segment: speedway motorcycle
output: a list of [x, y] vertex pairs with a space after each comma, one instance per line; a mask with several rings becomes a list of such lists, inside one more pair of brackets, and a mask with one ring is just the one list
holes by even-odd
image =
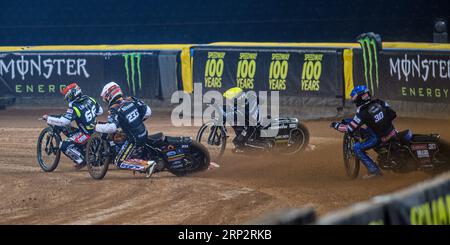
[[[148, 136], [147, 141], [141, 149], [136, 151], [136, 154], [144, 154], [144, 159], [156, 161], [156, 165], [153, 173], [160, 172], [165, 170], [177, 176], [183, 176], [189, 174], [206, 170], [210, 164], [210, 158], [208, 150], [202, 145], [194, 141], [189, 137], [175, 137], [165, 136], [162, 132]], [[118, 132], [111, 134], [94, 133], [91, 137], [87, 144], [86, 151], [86, 157], [87, 165], [91, 177], [98, 180], [103, 179], [107, 172], [110, 163], [113, 162], [126, 139], [126, 135], [122, 132]], [[146, 177], [151, 177], [147, 172]]]
[[[449, 159], [450, 147], [447, 143], [440, 139], [440, 135], [436, 134], [412, 134], [411, 130], [405, 130], [397, 133], [397, 136], [393, 137], [386, 143], [382, 143], [374, 149], [377, 155], [377, 165], [384, 170], [389, 170], [398, 173], [407, 173], [413, 171], [423, 171], [432, 174], [437, 173], [446, 169], [450, 169]], [[358, 176], [360, 168], [360, 161], [354, 152], [354, 143], [365, 141], [369, 135], [361, 128], [352, 133], [346, 132], [343, 137], [343, 154], [346, 173], [350, 179], [354, 179]], [[342, 123], [348, 124], [352, 119], [343, 119]]]
[[[75, 132], [75, 128], [69, 124], [70, 125], [64, 126], [57, 126], [48, 124], [48, 126], [42, 130], [38, 137], [37, 146], [37, 161], [41, 169], [45, 172], [52, 172], [58, 167], [61, 155], [61, 151], [60, 147], [62, 142], [63, 137], [69, 137]], [[81, 149], [81, 153], [84, 154], [85, 149]], [[37, 120], [45, 121], [44, 117]], [[91, 170], [90, 168], [89, 172], [92, 176]], [[56, 115], [57, 118], [62, 115]]]
[[[275, 153], [283, 155], [293, 155], [305, 149], [309, 142], [309, 132], [305, 126], [296, 118], [270, 118], [264, 122], [260, 123], [248, 139], [243, 148], [243, 152], [251, 152], [258, 151]], [[206, 145], [213, 161], [218, 160], [223, 154], [226, 148], [228, 136], [228, 130], [225, 124], [225, 119], [222, 123], [216, 118], [202, 125], [199, 130], [196, 137], [196, 141]], [[218, 112], [222, 111], [215, 105], [211, 103], [210, 107], [216, 107], [217, 111]], [[244, 131], [243, 134], [248, 133]]]

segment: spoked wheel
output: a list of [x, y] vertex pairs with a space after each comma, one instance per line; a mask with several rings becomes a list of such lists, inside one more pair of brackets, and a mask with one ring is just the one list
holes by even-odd
[[208, 168], [210, 164], [210, 156], [208, 151], [206, 147], [203, 145], [197, 142], [193, 141], [190, 146], [190, 150], [191, 154], [184, 156], [186, 157], [185, 162], [186, 165], [182, 168], [178, 169], [169, 169], [170, 172], [178, 176], [183, 176], [191, 173], [203, 171], [207, 169], [209, 169]]
[[355, 155], [353, 147], [355, 142], [354, 138], [349, 135], [346, 133], [344, 134], [343, 143], [343, 152], [345, 168], [347, 176], [351, 179], [355, 179], [358, 176], [360, 167], [360, 162], [359, 158]]
[[51, 127], [46, 127], [40, 134], [38, 138], [37, 149], [37, 157], [38, 163], [42, 170], [46, 172], [50, 172], [54, 171], [57, 167], [59, 163], [61, 153], [60, 148], [61, 139], [60, 135], [54, 132]]
[[222, 156], [224, 152], [226, 147], [227, 139], [226, 133], [223, 126], [215, 126], [215, 122], [208, 122], [200, 128], [196, 138], [196, 141], [204, 145], [209, 153], [212, 161], [217, 161]]
[[284, 155], [292, 155], [297, 153], [305, 149], [309, 143], [309, 132], [307, 128], [302, 124], [299, 124], [297, 129], [292, 130], [291, 132], [290, 139], [284, 144], [278, 147], [277, 148], [277, 152]]
[[107, 172], [111, 159], [109, 152], [108, 142], [102, 139], [100, 135], [94, 133], [91, 137], [87, 144], [86, 149], [86, 155], [85, 157], [89, 173], [92, 178], [98, 180], [103, 179]]

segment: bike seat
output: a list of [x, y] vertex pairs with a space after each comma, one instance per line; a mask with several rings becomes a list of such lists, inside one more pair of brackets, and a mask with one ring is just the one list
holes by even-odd
[[150, 141], [150, 142], [154, 143], [162, 141], [166, 140], [165, 139], [165, 137], [163, 133], [161, 132], [159, 132], [148, 136], [148, 138]]
[[435, 134], [426, 135], [422, 134], [415, 134], [414, 136], [413, 134], [411, 141], [415, 143], [419, 143], [436, 142], [439, 140], [439, 135]]
[[192, 140], [191, 139], [190, 137], [172, 137], [168, 136], [166, 137], [166, 141], [168, 144], [172, 144], [174, 145], [182, 143], [188, 143]]

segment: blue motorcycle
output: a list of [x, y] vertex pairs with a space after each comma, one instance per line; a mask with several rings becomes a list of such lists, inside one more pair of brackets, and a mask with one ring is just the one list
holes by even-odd
[[[448, 170], [450, 166], [450, 144], [442, 140], [438, 134], [412, 134], [411, 130], [406, 130], [398, 132], [396, 136], [374, 148], [374, 150], [377, 154], [377, 165], [384, 170], [389, 170], [398, 173], [405, 173], [418, 170], [433, 174]], [[346, 173], [350, 179], [354, 179], [359, 175], [360, 165], [360, 161], [354, 151], [354, 144], [357, 142], [362, 142], [368, 138], [368, 130], [364, 128], [360, 128], [352, 133], [346, 132], [343, 137], [343, 155]], [[347, 124], [353, 119], [344, 119], [342, 123]]]

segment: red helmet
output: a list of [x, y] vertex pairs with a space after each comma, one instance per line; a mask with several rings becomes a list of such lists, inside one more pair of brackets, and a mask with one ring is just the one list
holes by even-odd
[[63, 89], [62, 88], [61, 92], [64, 97], [66, 101], [71, 102], [76, 100], [82, 97], [82, 93], [81, 88], [75, 83], [71, 83], [73, 84], [70, 84]]

